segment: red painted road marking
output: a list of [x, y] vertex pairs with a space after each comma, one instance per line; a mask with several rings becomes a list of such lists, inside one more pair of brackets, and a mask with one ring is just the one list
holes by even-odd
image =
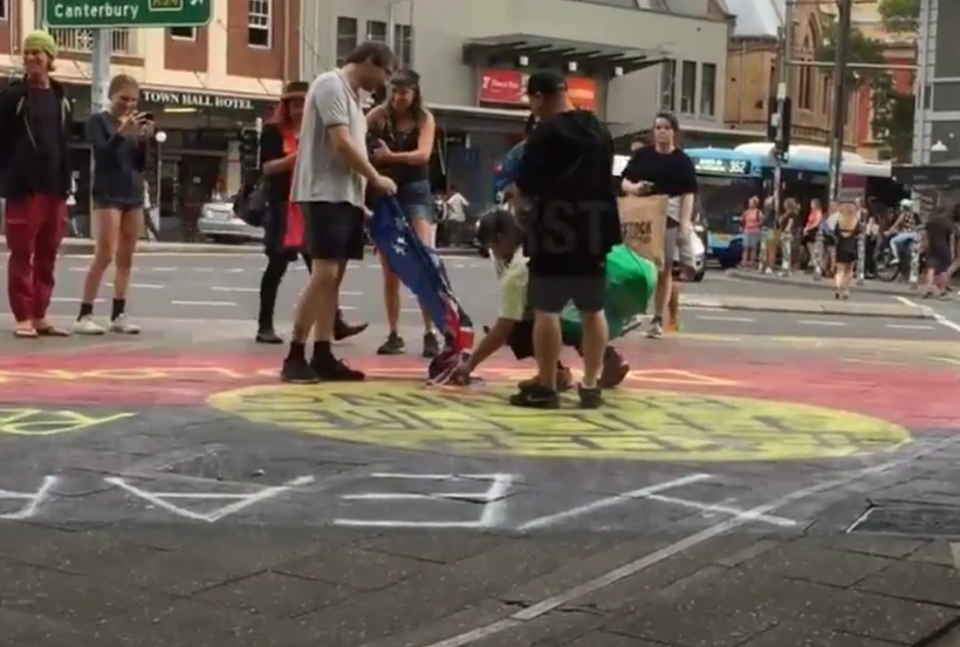
[[[820, 359], [796, 360], [787, 365], [744, 353], [725, 352], [712, 356], [690, 353], [668, 357], [661, 353], [629, 356], [635, 369], [625, 387], [739, 396], [816, 405], [861, 413], [916, 428], [960, 428], [960, 374], [948, 366], [936, 368], [839, 363]], [[170, 356], [84, 354], [58, 357], [20, 356], [4, 358], [0, 365], [0, 402], [34, 404], [46, 403], [120, 405], [127, 407], [186, 405], [202, 406], [209, 394], [244, 386], [276, 383], [278, 366], [260, 356], [212, 356], [185, 354]], [[360, 358], [351, 363], [369, 372], [373, 390], [378, 379], [406, 379], [417, 381], [425, 377], [424, 361], [411, 358]], [[489, 363], [485, 375], [489, 380], [512, 382], [531, 375], [532, 365], [498, 359]]]

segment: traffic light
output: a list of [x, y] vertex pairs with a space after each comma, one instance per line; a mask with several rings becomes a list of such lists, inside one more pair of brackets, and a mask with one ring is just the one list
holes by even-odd
[[789, 150], [792, 125], [792, 101], [790, 97], [783, 98], [782, 102], [775, 97], [771, 97], [768, 102], [767, 141], [774, 143], [774, 154], [784, 161]]
[[259, 134], [256, 128], [249, 127], [243, 128], [238, 132], [238, 136], [241, 168], [246, 170], [258, 168], [259, 162]]

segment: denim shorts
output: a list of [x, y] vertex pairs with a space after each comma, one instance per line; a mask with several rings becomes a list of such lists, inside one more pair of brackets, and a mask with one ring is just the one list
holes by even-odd
[[750, 248], [755, 248], [760, 244], [761, 234], [759, 231], [750, 231], [743, 234], [744, 242], [745, 247]]
[[403, 184], [398, 187], [397, 200], [407, 218], [412, 222], [418, 220], [425, 220], [432, 225], [436, 218], [430, 184], [427, 179], [414, 182]]

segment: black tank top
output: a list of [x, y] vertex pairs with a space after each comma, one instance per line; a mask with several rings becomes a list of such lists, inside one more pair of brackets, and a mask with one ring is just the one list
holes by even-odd
[[[388, 113], [385, 117], [384, 126], [372, 132], [375, 139], [383, 140], [392, 152], [411, 152], [416, 151], [419, 145], [420, 128], [417, 124], [412, 129], [404, 131], [398, 131], [394, 122]], [[410, 164], [389, 164], [381, 166], [380, 170], [396, 182], [399, 187], [416, 182], [429, 180], [429, 165], [411, 165]]]

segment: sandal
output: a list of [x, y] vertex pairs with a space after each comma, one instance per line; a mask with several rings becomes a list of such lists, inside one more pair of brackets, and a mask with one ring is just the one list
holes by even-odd
[[61, 338], [70, 336], [70, 332], [66, 330], [50, 324], [36, 327], [35, 331], [38, 337], [57, 337]]
[[35, 339], [39, 337], [39, 334], [37, 330], [31, 327], [32, 328], [16, 328], [12, 331], [15, 338], [24, 339]]

